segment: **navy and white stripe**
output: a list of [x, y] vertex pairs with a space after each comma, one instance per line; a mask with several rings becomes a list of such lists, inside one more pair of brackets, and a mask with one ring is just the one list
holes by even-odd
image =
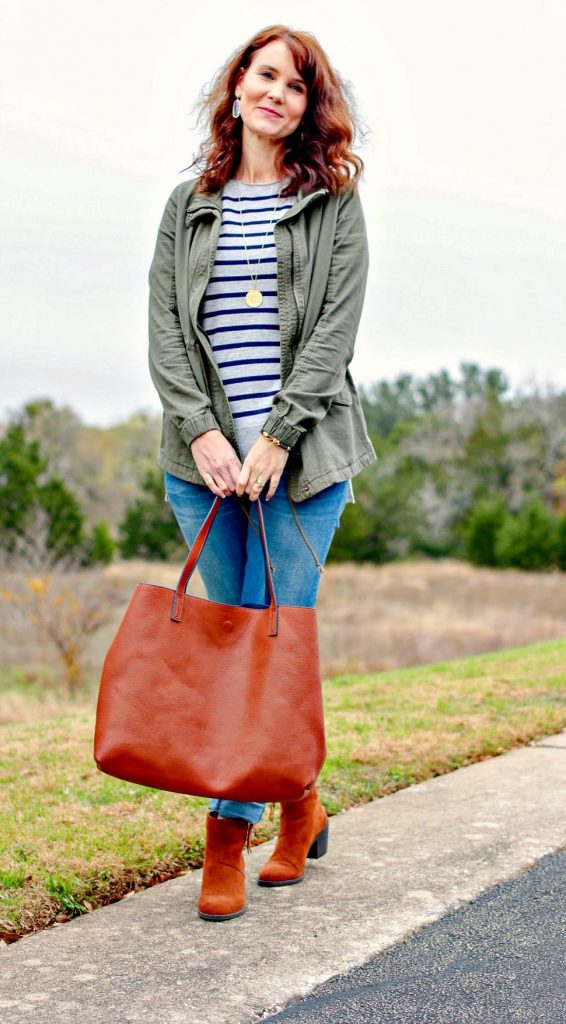
[[[222, 220], [213, 270], [199, 311], [199, 321], [209, 339], [228, 396], [242, 459], [256, 440], [272, 407], [273, 397], [281, 390], [280, 333], [277, 287], [277, 257], [273, 225], [295, 202], [296, 196], [282, 198], [278, 195], [285, 184], [282, 180], [272, 183], [253, 184], [232, 180], [222, 190]], [[253, 308], [247, 305], [245, 297], [257, 272], [255, 286], [263, 292], [263, 305]], [[247, 261], [242, 234], [242, 220], [251, 271]]]

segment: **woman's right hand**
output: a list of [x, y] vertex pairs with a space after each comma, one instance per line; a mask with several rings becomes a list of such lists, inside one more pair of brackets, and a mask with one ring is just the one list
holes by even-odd
[[242, 467], [240, 460], [232, 445], [219, 429], [210, 429], [192, 440], [190, 448], [203, 481], [215, 495], [224, 497], [233, 492]]

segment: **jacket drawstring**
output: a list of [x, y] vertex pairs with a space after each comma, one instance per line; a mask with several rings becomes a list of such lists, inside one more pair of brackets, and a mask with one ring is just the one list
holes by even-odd
[[248, 822], [247, 825], [245, 841], [245, 847], [248, 853], [251, 854], [251, 838], [253, 827], [253, 823]]
[[317, 570], [321, 573], [325, 573], [326, 571], [318, 559], [314, 550], [304, 532], [298, 519], [295, 509], [295, 504], [290, 493], [290, 482], [288, 477], [287, 480], [287, 494], [294, 519], [300, 533], [306, 545], [312, 554]]
[[[305, 534], [296, 514], [295, 507], [295, 503], [290, 493], [290, 482], [287, 477], [287, 494], [294, 519], [298, 529], [303, 539], [313, 558], [316, 567], [319, 573], [326, 573], [326, 571], [318, 559], [316, 553]], [[239, 505], [259, 537], [259, 529], [251, 518], [243, 502], [241, 500]], [[269, 562], [271, 572], [274, 572], [275, 570], [270, 558]]]

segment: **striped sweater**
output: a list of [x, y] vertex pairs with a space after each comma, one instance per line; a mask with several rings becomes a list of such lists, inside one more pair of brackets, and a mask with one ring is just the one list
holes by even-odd
[[[274, 396], [281, 390], [280, 333], [277, 287], [277, 257], [273, 225], [295, 202], [297, 196], [279, 197], [286, 179], [268, 183], [252, 184], [232, 179], [222, 189], [222, 217], [214, 266], [199, 311], [199, 322], [211, 345], [229, 401], [242, 460], [257, 439], [271, 409]], [[258, 274], [254, 284], [263, 294], [262, 305], [249, 307], [244, 297]], [[355, 501], [350, 481], [348, 501]]]

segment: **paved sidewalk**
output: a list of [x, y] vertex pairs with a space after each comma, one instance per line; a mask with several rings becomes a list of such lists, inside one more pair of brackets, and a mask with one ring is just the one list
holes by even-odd
[[324, 981], [365, 962], [488, 889], [519, 874], [566, 843], [566, 732], [409, 788], [331, 818], [329, 853], [319, 861], [309, 863], [305, 880], [297, 886], [269, 889], [255, 885], [258, 867], [270, 854], [274, 842], [255, 848], [247, 859], [249, 910], [244, 916], [224, 923], [206, 923], [195, 915], [201, 871], [181, 876], [61, 926], [18, 941], [0, 952], [0, 1016], [4, 1024], [28, 1021], [50, 1024], [70, 1010], [80, 1016], [82, 1024], [118, 1024], [142, 1020], [147, 1024], [248, 1024], [268, 1017]]

